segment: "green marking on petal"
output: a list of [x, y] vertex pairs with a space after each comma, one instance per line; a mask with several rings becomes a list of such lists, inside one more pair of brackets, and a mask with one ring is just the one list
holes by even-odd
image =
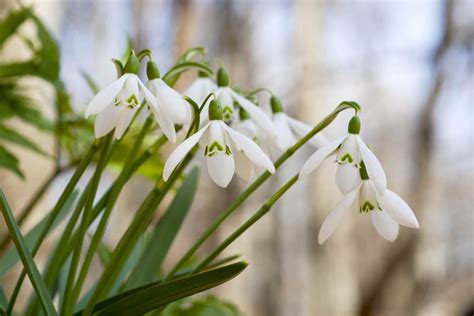
[[221, 152], [224, 151], [224, 147], [217, 141], [214, 141], [210, 146], [206, 146], [205, 151], [205, 155], [209, 157], [211, 157], [217, 153], [217, 152]]
[[374, 210], [375, 208], [374, 204], [373, 204], [369, 201], [365, 201], [363, 205], [360, 208], [360, 212], [364, 212], [367, 213]]
[[223, 109], [222, 114], [223, 112], [223, 117], [224, 121], [228, 121], [232, 120], [234, 113], [234, 111], [232, 107], [228, 106], [224, 106]]
[[133, 107], [133, 106], [138, 105], [138, 100], [136, 96], [137, 95], [131, 95], [126, 101], [128, 105]]
[[225, 151], [226, 155], [231, 156], [232, 154], [232, 152], [230, 148], [228, 148], [230, 147], [226, 145], [225, 147]]
[[347, 153], [340, 159], [340, 163], [346, 162], [351, 163], [353, 163], [354, 160], [351, 154]]

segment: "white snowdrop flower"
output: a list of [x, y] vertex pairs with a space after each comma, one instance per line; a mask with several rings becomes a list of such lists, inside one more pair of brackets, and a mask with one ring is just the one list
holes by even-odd
[[170, 141], [174, 142], [176, 139], [176, 134], [171, 117], [166, 109], [157, 100], [141, 81], [137, 75], [139, 63], [135, 55], [131, 55], [125, 67], [125, 73], [118, 79], [100, 91], [90, 102], [85, 111], [86, 118], [92, 115], [97, 115], [94, 126], [95, 134], [97, 138], [101, 137], [107, 134], [115, 128], [114, 138], [119, 139], [122, 137], [143, 100], [145, 99], [149, 107], [153, 112], [159, 126]]
[[274, 124], [270, 118], [265, 112], [252, 102], [236, 92], [231, 88], [229, 86], [229, 77], [226, 70], [223, 68], [219, 68], [217, 75], [217, 81], [218, 87], [216, 94], [217, 99], [222, 106], [223, 120], [228, 123], [232, 122], [235, 116], [235, 110], [234, 103], [235, 103], [242, 107], [267, 135], [269, 139], [273, 139], [277, 137]]
[[[311, 126], [304, 123], [289, 116], [283, 112], [283, 108], [280, 100], [276, 96], [272, 96], [270, 100], [273, 117], [273, 121], [277, 132], [276, 145], [281, 150], [285, 150], [292, 146], [300, 139], [310, 132], [313, 128]], [[317, 148], [321, 148], [328, 143], [327, 139], [321, 134], [317, 134], [310, 139], [309, 143]]]
[[[204, 148], [204, 152], [207, 162], [207, 167], [210, 178], [220, 187], [227, 187], [232, 178], [236, 168], [249, 168], [254, 165], [267, 169], [269, 172], [274, 173], [275, 169], [271, 161], [264, 153], [254, 141], [229, 127], [222, 120], [222, 110], [218, 103], [213, 100], [209, 106], [209, 115], [210, 121], [204, 127], [180, 144], [171, 154], [164, 167], [163, 177], [166, 182], [176, 167], [185, 157], [190, 150], [199, 142]], [[238, 155], [244, 154], [246, 161], [242, 164], [234, 160], [243, 158]]]
[[169, 86], [160, 78], [160, 74], [157, 66], [155, 62], [149, 61], [147, 65], [147, 73], [149, 80], [147, 84], [147, 87], [156, 98], [158, 103], [168, 111], [174, 124], [181, 125], [186, 129], [191, 125], [192, 119], [192, 110], [190, 105], [186, 102], [181, 94]]
[[346, 194], [343, 198], [327, 216], [322, 225], [318, 237], [318, 243], [322, 244], [332, 235], [345, 214], [350, 210], [355, 211], [358, 207], [360, 213], [370, 213], [373, 225], [380, 236], [389, 241], [393, 241], [397, 238], [399, 231], [399, 224], [405, 226], [413, 228], [419, 228], [419, 224], [413, 212], [406, 202], [393, 192], [387, 189], [383, 195], [379, 194], [369, 176], [366, 168], [363, 162], [359, 173], [362, 179], [360, 185], [354, 190]]
[[[217, 91], [217, 86], [215, 82], [206, 74], [200, 72], [198, 78], [184, 91], [183, 95], [187, 96], [194, 100], [198, 105], [201, 105], [209, 94]], [[200, 122], [201, 126], [205, 125], [208, 121], [208, 107], [211, 100], [209, 99], [206, 103], [200, 115]]]
[[361, 180], [359, 174], [359, 169], [362, 160], [365, 164], [369, 175], [379, 195], [383, 195], [386, 188], [387, 182], [385, 173], [380, 163], [376, 157], [364, 142], [359, 135], [360, 129], [360, 121], [358, 116], [354, 116], [349, 123], [348, 134], [327, 144], [315, 152], [304, 164], [300, 172], [300, 178], [304, 178], [312, 172], [321, 164], [324, 159], [333, 153], [336, 153], [336, 158], [338, 165], [336, 176], [336, 183], [340, 191], [344, 194], [351, 192], [360, 185]]

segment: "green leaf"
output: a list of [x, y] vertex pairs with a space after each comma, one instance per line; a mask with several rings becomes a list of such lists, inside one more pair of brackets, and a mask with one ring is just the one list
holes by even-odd
[[171, 304], [162, 312], [161, 316], [238, 316], [242, 315], [238, 308], [233, 304], [221, 300], [214, 296], [209, 296], [203, 299], [189, 300], [182, 300], [178, 302]]
[[[20, 258], [16, 248], [12, 248], [4, 254], [0, 259], [0, 278], [13, 267]], [[36, 244], [41, 233], [48, 220], [48, 218], [52, 215], [48, 214], [34, 227], [26, 234], [25, 239], [26, 244], [29, 250], [34, 244]], [[78, 191], [74, 191], [71, 195], [68, 200], [65, 204], [53, 225], [53, 229], [58, 226], [61, 222], [69, 213], [78, 195]]]
[[[206, 290], [212, 288], [228, 281], [242, 272], [249, 265], [245, 262], [239, 262], [227, 266], [165, 283], [155, 282], [126, 292], [105, 300], [97, 304], [94, 308], [94, 314], [101, 315], [140, 315], [158, 308], [172, 302]], [[81, 311], [74, 315], [83, 315]]]
[[18, 226], [2, 190], [0, 188], [0, 207], [4, 218], [11, 236], [20, 255], [23, 264], [35, 291], [38, 296], [44, 311], [47, 316], [53, 315], [57, 315], [57, 314], [46, 286], [36, 265]]
[[194, 167], [185, 179], [181, 187], [178, 191], [165, 213], [161, 218], [153, 232], [151, 239], [148, 243], [146, 250], [135, 268], [129, 278], [126, 288], [133, 288], [144, 284], [156, 275], [161, 268], [163, 262], [172, 244], [193, 201], [197, 189], [199, 177], [199, 167]]
[[48, 154], [46, 153], [30, 140], [24, 136], [11, 129], [4, 126], [0, 125], [0, 138], [18, 145], [31, 150], [38, 153], [42, 155], [48, 156]]
[[4, 44], [7, 39], [13, 35], [14, 35], [18, 27], [27, 19], [28, 15], [27, 10], [20, 10], [16, 11], [12, 11], [8, 14], [6, 18], [0, 21], [0, 48]]
[[6, 310], [8, 305], [8, 301], [3, 289], [3, 288], [0, 287], [0, 308]]
[[84, 79], [93, 93], [96, 94], [100, 91], [100, 89], [98, 85], [95, 81], [87, 72], [83, 71], [81, 71], [81, 74]]
[[19, 161], [16, 156], [15, 156], [2, 146], [0, 146], [0, 168], [4, 168], [7, 169], [11, 171], [18, 176], [23, 179], [24, 178], [24, 174], [22, 172], [19, 167]]

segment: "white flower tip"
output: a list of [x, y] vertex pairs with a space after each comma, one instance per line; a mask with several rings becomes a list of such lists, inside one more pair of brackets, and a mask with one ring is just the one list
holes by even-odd
[[321, 245], [327, 240], [329, 236], [326, 236], [326, 234], [322, 234], [322, 233], [321, 229], [318, 236], [318, 244]]
[[413, 217], [410, 222], [406, 223], [408, 225], [405, 225], [405, 226], [416, 229], [419, 229], [419, 223], [417, 219], [415, 218], [417, 217]]

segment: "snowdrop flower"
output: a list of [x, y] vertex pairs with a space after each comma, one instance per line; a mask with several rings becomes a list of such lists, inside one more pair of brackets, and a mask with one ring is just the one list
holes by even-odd
[[[267, 169], [269, 172], [274, 173], [275, 169], [271, 161], [258, 146], [257, 144], [247, 137], [227, 126], [222, 120], [222, 110], [218, 102], [213, 100], [209, 106], [209, 115], [210, 121], [204, 127], [180, 144], [171, 154], [164, 167], [163, 177], [166, 182], [176, 167], [185, 157], [190, 150], [199, 142], [204, 146], [204, 154], [206, 157], [208, 171], [211, 179], [220, 187], [227, 187], [232, 178], [236, 168], [249, 168], [254, 165]], [[241, 165], [238, 159], [245, 159], [245, 163]]]
[[[278, 146], [280, 150], [286, 150], [311, 131], [312, 127], [287, 115], [287, 114], [283, 112], [283, 108], [281, 102], [277, 97], [273, 95], [270, 100], [273, 117], [273, 122], [276, 128], [278, 141], [276, 145]], [[327, 139], [321, 134], [314, 135], [309, 142], [309, 143], [317, 148], [321, 148], [328, 143]]]
[[86, 118], [92, 115], [97, 115], [94, 126], [95, 134], [97, 138], [101, 137], [107, 134], [115, 128], [114, 138], [119, 139], [121, 138], [144, 99], [154, 114], [158, 124], [170, 141], [174, 142], [176, 139], [176, 133], [170, 116], [167, 111], [157, 100], [141, 81], [137, 75], [139, 66], [139, 62], [136, 56], [132, 54], [126, 64], [124, 69], [124, 73], [120, 78], [103, 89], [93, 98], [87, 107], [85, 113]]
[[149, 61], [147, 65], [147, 75], [149, 80], [147, 86], [152, 93], [156, 98], [158, 103], [168, 111], [174, 124], [181, 125], [188, 128], [191, 124], [192, 118], [192, 110], [189, 104], [184, 99], [182, 95], [169, 86], [160, 78], [160, 74], [157, 66], [155, 62]]
[[360, 137], [359, 135], [360, 129], [360, 121], [358, 116], [355, 116], [349, 121], [348, 134], [327, 144], [315, 152], [304, 164], [300, 172], [300, 179], [308, 175], [316, 169], [322, 162], [327, 157], [333, 153], [336, 153], [336, 159], [338, 166], [336, 176], [336, 183], [340, 191], [344, 194], [351, 192], [360, 185], [361, 180], [359, 174], [359, 169], [362, 161], [366, 164], [367, 171], [376, 190], [379, 195], [383, 195], [385, 191], [387, 182], [384, 170], [376, 157]]
[[360, 170], [361, 184], [354, 190], [346, 194], [343, 198], [329, 214], [325, 219], [321, 227], [318, 237], [318, 243], [322, 244], [333, 234], [337, 226], [345, 214], [350, 210], [356, 210], [358, 205], [360, 213], [370, 213], [373, 225], [380, 236], [389, 241], [393, 241], [397, 238], [399, 231], [399, 224], [405, 226], [413, 228], [419, 228], [419, 224], [413, 212], [406, 202], [393, 192], [387, 189], [383, 195], [379, 193], [369, 176], [364, 162], [362, 162]]
[[227, 71], [223, 68], [219, 68], [217, 75], [217, 80], [218, 88], [216, 93], [217, 99], [222, 106], [223, 120], [228, 123], [233, 121], [235, 114], [234, 102], [247, 111], [250, 116], [262, 129], [268, 136], [271, 140], [276, 137], [275, 127], [272, 121], [263, 110], [241, 95], [237, 93], [229, 87], [229, 77]]

